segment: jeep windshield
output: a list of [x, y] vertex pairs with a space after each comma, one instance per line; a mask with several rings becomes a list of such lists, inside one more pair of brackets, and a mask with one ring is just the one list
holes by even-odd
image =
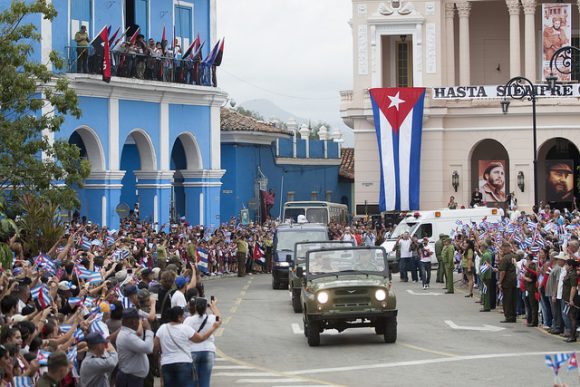
[[317, 241], [324, 241], [328, 240], [327, 233], [325, 229], [310, 230], [306, 229], [302, 229], [296, 228], [297, 229], [280, 232], [280, 230], [277, 234], [277, 247], [276, 247], [278, 251], [294, 251], [295, 244], [298, 242]]
[[365, 249], [367, 248], [351, 248], [347, 249], [324, 250], [308, 251], [307, 253], [306, 272], [313, 275], [318, 275], [342, 273], [371, 272], [379, 272], [383, 274], [387, 271], [386, 261], [386, 257], [383, 249], [377, 248]]
[[328, 242], [306, 243], [297, 243], [295, 250], [295, 264], [300, 266], [304, 266], [307, 252], [311, 250], [330, 249], [335, 248], [346, 247], [350, 247], [354, 246], [353, 242], [341, 241], [326, 241]]

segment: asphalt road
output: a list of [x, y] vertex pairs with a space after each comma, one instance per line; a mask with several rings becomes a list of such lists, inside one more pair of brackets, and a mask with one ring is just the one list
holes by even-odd
[[[441, 284], [433, 284], [430, 290], [422, 290], [420, 284], [400, 283], [396, 275], [393, 280], [398, 302], [398, 341], [394, 344], [385, 344], [372, 328], [357, 328], [342, 332], [326, 331], [321, 335], [321, 346], [314, 348], [308, 346], [302, 331], [302, 316], [292, 312], [288, 290], [271, 290], [270, 276], [265, 274], [236, 278], [226, 278], [206, 282], [207, 295], [215, 295], [225, 322], [216, 334], [218, 354], [212, 377], [212, 386], [387, 386], [552, 386], [554, 379], [551, 371], [544, 363], [544, 353], [577, 351], [580, 345], [563, 343], [561, 338], [549, 335], [540, 328], [529, 328], [520, 320], [515, 324], [499, 324], [503, 317], [500, 312], [480, 313], [474, 298], [464, 298], [465, 291], [460, 288], [452, 295], [445, 295]], [[569, 373], [562, 369], [561, 379], [570, 385], [579, 385], [577, 370]]]

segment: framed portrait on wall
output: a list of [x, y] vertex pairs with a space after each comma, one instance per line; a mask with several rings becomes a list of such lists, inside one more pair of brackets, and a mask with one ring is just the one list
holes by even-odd
[[481, 193], [482, 193], [484, 202], [506, 202], [506, 160], [479, 160], [478, 169], [479, 170], [478, 177], [479, 182], [478, 185]]

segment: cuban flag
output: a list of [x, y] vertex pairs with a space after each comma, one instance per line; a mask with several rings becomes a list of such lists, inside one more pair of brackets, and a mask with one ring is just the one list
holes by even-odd
[[31, 289], [31, 296], [33, 299], [38, 301], [39, 306], [43, 309], [47, 308], [52, 302], [47, 285], [43, 284], [40, 284]]
[[13, 377], [14, 387], [32, 387], [35, 385], [32, 381], [31, 377], [27, 376], [17, 376]]
[[43, 350], [39, 350], [37, 356], [37, 360], [40, 366], [47, 366], [48, 364], [48, 359], [51, 353], [47, 351]]
[[208, 273], [209, 269], [208, 264], [208, 254], [206, 250], [199, 248], [196, 251], [197, 265], [198, 269], [202, 271], [204, 273]]
[[420, 189], [420, 164], [423, 110], [425, 88], [378, 88], [369, 90], [372, 103], [379, 150], [381, 178], [380, 193], [380, 210], [414, 210], [419, 209]]
[[576, 352], [574, 352], [570, 355], [569, 359], [568, 366], [567, 368], [569, 372], [570, 371], [573, 369], [578, 369], [578, 366]]
[[260, 244], [256, 242], [254, 246], [253, 257], [256, 262], [257, 263], [261, 265], [265, 265], [265, 254], [263, 249]]

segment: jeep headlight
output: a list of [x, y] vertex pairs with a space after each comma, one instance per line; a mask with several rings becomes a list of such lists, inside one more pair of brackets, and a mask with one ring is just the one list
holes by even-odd
[[383, 301], [385, 300], [387, 295], [385, 290], [381, 289], [377, 289], [375, 293], [375, 297], [377, 301]]
[[322, 291], [317, 294], [317, 301], [321, 304], [325, 304], [328, 302], [329, 298], [328, 292]]

